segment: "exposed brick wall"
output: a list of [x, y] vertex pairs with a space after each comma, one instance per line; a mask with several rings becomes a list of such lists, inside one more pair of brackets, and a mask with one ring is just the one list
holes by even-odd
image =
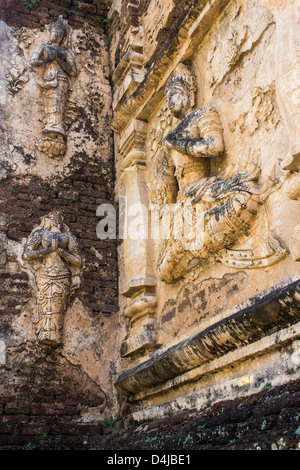
[[[80, 410], [83, 406], [100, 406], [104, 398], [95, 392], [93, 385], [80, 374], [78, 369], [69, 366], [53, 357], [39, 357], [39, 361], [32, 362], [31, 367], [24, 365], [24, 354], [29, 357], [29, 351], [22, 346], [19, 351], [22, 361], [22, 386], [16, 384], [12, 387], [13, 395], [4, 399], [0, 397], [0, 449], [78, 449], [129, 450], [133, 452], [137, 450], [163, 451], [224, 450], [293, 450], [299, 448], [299, 428], [300, 424], [299, 407], [300, 381], [296, 380], [284, 385], [269, 388], [253, 395], [220, 402], [200, 410], [179, 411], [169, 417], [137, 423], [115, 419], [111, 425], [79, 422]], [[43, 383], [38, 380], [36, 372], [39, 367], [41, 358], [45, 361]], [[62, 365], [65, 369], [64, 377], [60, 377], [59, 372]], [[15, 370], [20, 372], [20, 364], [14, 364]], [[3, 379], [3, 373], [0, 379], [0, 386]]]
[[[114, 57], [114, 61], [112, 61], [112, 69], [117, 66], [120, 60], [128, 51], [129, 44], [131, 40], [131, 35], [135, 35], [139, 34], [139, 28], [143, 23], [143, 16], [147, 14], [147, 11], [151, 5], [155, 7], [155, 0], [133, 0], [129, 2], [122, 2], [120, 10], [114, 17], [114, 21], [109, 22], [108, 34], [112, 44], [110, 52]], [[151, 57], [146, 57], [144, 65], [144, 70], [151, 70], [160, 59], [164, 56], [167, 49], [178, 36], [178, 31], [188, 16], [192, 14], [193, 10], [201, 8], [201, 4], [200, 0], [177, 0], [174, 4], [173, 8], [168, 16], [165, 26], [157, 32], [151, 31], [151, 27], [156, 25], [152, 24], [149, 31], [144, 31], [142, 35], [150, 37], [157, 44]], [[118, 50], [115, 53], [114, 49]]]
[[[81, 252], [85, 260], [85, 266], [83, 272], [82, 286], [76, 295], [96, 314], [109, 315], [117, 311], [117, 282], [118, 276], [115, 240], [100, 240], [96, 233], [96, 227], [100, 219], [96, 215], [96, 210], [99, 205], [105, 203], [113, 203], [111, 187], [113, 182], [108, 182], [105, 176], [95, 167], [84, 168], [65, 180], [60, 182], [51, 181], [47, 183], [36, 178], [30, 178], [25, 181], [20, 178], [9, 178], [1, 182], [0, 193], [0, 213], [6, 217], [7, 221], [6, 233], [9, 239], [21, 242], [23, 237], [27, 239], [32, 229], [39, 225], [41, 217], [54, 210], [60, 210], [64, 217], [65, 222], [69, 227], [72, 233], [77, 239]], [[20, 280], [10, 276], [3, 267], [4, 272], [0, 275], [5, 281], [1, 286], [1, 290], [9, 295], [9, 289], [12, 293], [21, 285]], [[28, 295], [26, 289], [23, 299]], [[25, 281], [22, 286], [25, 290]], [[13, 302], [9, 298], [7, 302]], [[6, 304], [2, 309], [9, 306]], [[17, 276], [25, 276], [21, 274]]]
[[[154, 66], [165, 55], [167, 48], [171, 45], [174, 40], [178, 38], [178, 32], [183, 23], [187, 16], [191, 14], [195, 8], [198, 8], [201, 3], [199, 0], [178, 0], [175, 4], [173, 9], [170, 13], [166, 24], [164, 28], [160, 29], [157, 35], [156, 40], [157, 44], [156, 48], [154, 52], [145, 65], [145, 68], [148, 69]], [[141, 16], [145, 11], [149, 4], [149, 0], [142, 0], [142, 4], [140, 12]]]
[[[0, 226], [12, 244], [27, 239], [32, 230], [39, 225], [42, 217], [54, 210], [60, 210], [72, 234], [76, 237], [84, 262], [80, 288], [72, 294], [83, 303], [87, 317], [95, 329], [86, 340], [91, 342], [89, 368], [74, 359], [75, 366], [61, 347], [54, 351], [40, 346], [26, 332], [26, 324], [32, 326], [32, 318], [27, 317], [26, 304], [33, 298], [32, 284], [27, 275], [9, 255], [6, 264], [0, 266], [0, 339], [5, 341], [5, 363], [0, 363], [0, 449], [74, 449], [97, 448], [99, 439], [103, 431], [103, 416], [109, 415], [112, 398], [104, 393], [111, 378], [97, 372], [105, 345], [104, 341], [114, 335], [113, 327], [115, 315], [118, 310], [118, 274], [116, 240], [101, 240], [97, 237], [96, 228], [100, 219], [96, 215], [97, 206], [104, 203], [113, 203], [114, 169], [109, 113], [93, 120], [84, 109], [80, 109], [81, 117], [78, 123], [77, 131], [83, 130], [104, 152], [103, 160], [81, 151], [74, 152], [66, 172], [69, 176], [65, 178], [46, 180], [33, 176], [8, 177], [0, 182], [0, 216], [6, 220], [5, 227]], [[17, 27], [43, 28], [61, 15], [66, 18], [71, 27], [80, 27], [86, 22], [94, 26], [103, 39], [107, 29], [106, 17], [110, 6], [109, 1], [99, 2], [79, 2], [66, 0], [48, 1], [5, 0], [0, 3], [0, 17], [10, 26]], [[96, 412], [97, 419], [85, 423], [84, 412]], [[24, 156], [24, 164], [34, 163], [34, 158], [29, 154]], [[94, 41], [92, 53], [98, 53], [100, 45]], [[100, 345], [93, 347], [99, 338]], [[113, 369], [106, 374], [113, 376]], [[25, 154], [21, 146], [18, 151]], [[94, 366], [96, 373], [90, 372]]]
[[[81, 367], [72, 365], [59, 351], [45, 350], [31, 341], [23, 343], [14, 339], [20, 332], [14, 330], [14, 319], [21, 315], [25, 305], [33, 296], [27, 274], [16, 268], [13, 273], [9, 273], [9, 265], [0, 266], [0, 297], [1, 301], [0, 316], [0, 335], [7, 343], [5, 364], [0, 366], [0, 449], [74, 449], [97, 448], [99, 440], [103, 432], [102, 420], [85, 423], [82, 419], [82, 411], [92, 408], [105, 409], [108, 405], [107, 398], [99, 385], [94, 383]], [[7, 220], [6, 233], [10, 240], [19, 242], [28, 237], [32, 229], [38, 225], [42, 216], [55, 209], [59, 209], [72, 233], [76, 237], [85, 262], [81, 288], [75, 293], [89, 310], [99, 326], [101, 317], [108, 317], [117, 312], [117, 265], [115, 240], [99, 240], [96, 233], [96, 226], [100, 219], [96, 215], [96, 210], [99, 204], [112, 202], [112, 172], [103, 175], [97, 166], [91, 166], [80, 169], [71, 176], [60, 182], [54, 181], [47, 183], [37, 178], [8, 178], [0, 183], [0, 212]]]
[[9, 387], [9, 394], [0, 393], [0, 450], [44, 449], [85, 449], [96, 448], [103, 431], [102, 424], [95, 422], [84, 422], [81, 418], [82, 410], [87, 408], [102, 407], [105, 403], [105, 395], [84, 373], [80, 368], [71, 364], [58, 354], [47, 350], [38, 349], [33, 345], [23, 345], [8, 349], [6, 365], [1, 367], [0, 390]]
[[12, 274], [6, 271], [4, 267], [0, 267], [0, 296], [1, 300], [0, 309], [0, 315], [6, 315], [4, 316], [19, 314], [21, 309], [31, 297], [31, 290], [27, 274], [25, 272], [15, 273]]
[[44, 0], [2, 0], [0, 8], [0, 19], [6, 21], [10, 26], [19, 27], [25, 26], [35, 28], [42, 27], [55, 19], [60, 15], [67, 19], [70, 26], [75, 27], [80, 27], [86, 22], [93, 24], [99, 25], [99, 21], [94, 18], [106, 18], [110, 7], [109, 2], [93, 4], [91, 1], [81, 2], [73, 0], [56, 0], [52, 1]]

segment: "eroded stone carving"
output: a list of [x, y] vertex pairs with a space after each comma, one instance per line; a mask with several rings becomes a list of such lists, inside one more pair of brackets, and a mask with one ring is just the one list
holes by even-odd
[[275, 74], [277, 99], [288, 134], [290, 146], [289, 153], [286, 159], [282, 164], [285, 169], [294, 170], [299, 170], [300, 166], [300, 116], [299, 112], [300, 100], [300, 95], [299, 91], [300, 83], [300, 47], [299, 43], [300, 25], [300, 0], [263, 0], [262, 4], [273, 13], [276, 21]]
[[14, 74], [11, 70], [7, 77], [7, 87], [9, 91], [13, 94], [17, 93], [19, 90], [23, 88], [24, 84], [26, 84], [29, 80], [29, 78], [27, 74], [25, 74], [25, 73], [27, 69], [25, 68], [21, 70], [19, 70]]
[[224, 79], [230, 70], [236, 66], [243, 56], [251, 50], [272, 22], [272, 18], [269, 12], [261, 7], [257, 2], [253, 2], [250, 15], [240, 2], [234, 2], [231, 17], [225, 32], [221, 30], [214, 40], [212, 49], [208, 53], [207, 59], [209, 67], [209, 71], [208, 82], [211, 87], [219, 85]]
[[[287, 196], [291, 199], [296, 200], [300, 203], [300, 171], [294, 172], [294, 176], [291, 179], [288, 185], [286, 190]], [[300, 224], [297, 224], [294, 228], [293, 234], [290, 239], [289, 247], [292, 255], [295, 261], [300, 261], [300, 246], [299, 242], [300, 230]]]
[[[284, 169], [296, 172], [292, 178], [287, 188], [287, 194], [289, 198], [300, 201], [300, 115], [299, 111], [300, 103], [300, 44], [299, 40], [300, 26], [300, 0], [263, 0], [263, 5], [273, 13], [276, 21], [275, 73], [276, 81], [276, 93], [279, 106], [288, 135], [289, 139], [289, 147], [286, 158], [281, 165]], [[300, 251], [299, 242], [300, 224], [295, 226], [293, 235], [290, 241], [290, 249], [294, 259], [300, 261]]]
[[88, 100], [91, 110], [92, 110], [96, 113], [100, 113], [103, 108], [104, 104], [104, 100], [103, 93], [96, 88], [91, 87], [90, 92], [88, 96]]
[[280, 120], [280, 116], [276, 104], [276, 95], [275, 84], [274, 82], [264, 88], [258, 87], [254, 87], [251, 93], [251, 110], [240, 115], [238, 119], [230, 123], [230, 129], [233, 133], [236, 128], [239, 128], [241, 133], [246, 133], [251, 136], [261, 127], [263, 127], [268, 131], [272, 128], [270, 127], [276, 128]]
[[7, 236], [5, 232], [6, 222], [6, 220], [4, 216], [0, 215], [0, 266], [5, 264], [7, 261], [7, 251], [8, 241]]
[[[227, 173], [220, 175], [211, 175], [210, 166], [211, 159], [221, 157], [224, 152], [223, 129], [218, 110], [212, 105], [194, 111], [190, 111], [194, 87], [194, 81], [190, 70], [181, 63], [171, 76], [166, 88], [167, 103], [174, 116], [180, 119], [176, 128], [165, 136], [162, 142], [165, 153], [162, 171], [162, 185], [159, 197], [162, 203], [180, 203], [184, 212], [183, 217], [188, 218], [189, 230], [187, 234], [182, 232], [182, 236], [177, 232], [175, 237], [172, 222], [170, 237], [166, 240], [159, 256], [158, 269], [161, 279], [166, 282], [171, 283], [182, 277], [184, 271], [194, 264], [195, 259], [205, 260], [213, 253], [221, 252], [232, 245], [249, 230], [258, 213], [259, 205], [267, 196], [270, 189], [276, 185], [277, 180], [270, 181], [260, 189], [258, 185], [260, 169], [255, 158], [245, 158], [246, 162], [242, 168], [233, 167]], [[202, 235], [200, 243], [195, 241], [200, 231]], [[201, 203], [202, 217], [197, 211]]]
[[54, 346], [59, 346], [62, 342], [62, 338], [63, 318], [69, 301], [70, 295], [80, 284], [80, 268], [82, 264], [82, 260], [76, 240], [71, 234], [69, 229], [64, 223], [61, 215], [57, 212], [53, 212], [44, 217], [42, 221], [41, 226], [33, 230], [26, 244], [23, 256], [24, 261], [28, 263], [35, 276], [37, 288], [37, 304], [38, 308], [37, 317], [37, 325], [36, 332], [39, 343]]
[[74, 53], [62, 46], [68, 37], [68, 27], [66, 21], [60, 16], [56, 22], [49, 26], [49, 39], [48, 44], [39, 44], [34, 50], [30, 60], [31, 66], [39, 69], [39, 77], [37, 83], [43, 93], [45, 120], [45, 125], [42, 131], [43, 137], [36, 144], [38, 150], [45, 153], [50, 157], [60, 156], [65, 154], [66, 146], [64, 139], [66, 134], [64, 122], [64, 113], [70, 87], [69, 78], [77, 76], [77, 70]]
[[7, 257], [7, 238], [6, 234], [0, 232], [0, 265], [4, 265], [6, 263]]
[[16, 33], [15, 33], [19, 40], [19, 47], [22, 49], [27, 49], [33, 44], [34, 40], [34, 36], [32, 31], [25, 27], [20, 28], [22, 29], [16, 31]]

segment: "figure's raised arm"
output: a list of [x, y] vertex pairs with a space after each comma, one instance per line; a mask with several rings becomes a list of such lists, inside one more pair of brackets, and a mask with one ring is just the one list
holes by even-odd
[[37, 66], [42, 65], [44, 64], [44, 60], [42, 57], [44, 45], [42, 44], [40, 44], [35, 47], [35, 48], [30, 59], [30, 64], [33, 66]]

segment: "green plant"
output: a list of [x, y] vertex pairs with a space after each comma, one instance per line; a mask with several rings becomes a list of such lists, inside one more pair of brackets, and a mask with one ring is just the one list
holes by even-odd
[[24, 4], [27, 8], [32, 9], [32, 10], [37, 8], [39, 6], [40, 0], [22, 0]]
[[120, 419], [120, 415], [118, 414], [116, 415], [112, 418], [110, 418], [104, 419], [103, 424], [105, 426], [114, 426]]
[[67, 446], [58, 439], [56, 439], [44, 432], [41, 432], [41, 430], [36, 430], [39, 431], [33, 438], [33, 441], [28, 442], [23, 448], [25, 450], [70, 450]]
[[102, 176], [104, 174], [100, 168], [96, 168], [96, 172], [98, 176]]
[[115, 66], [116, 68], [120, 61], [120, 44], [118, 44], [118, 46], [116, 48], [115, 52], [115, 56], [114, 63], [115, 61]]
[[153, 436], [155, 437], [150, 437], [145, 440], [146, 443], [150, 443], [156, 440], [157, 438], [158, 440], [158, 436]]
[[111, 17], [106, 18], [104, 17], [99, 17], [97, 16], [92, 18], [92, 22], [91, 25], [95, 27], [97, 27], [104, 30], [105, 33], [109, 33], [108, 32], [110, 25], [114, 19], [115, 15], [116, 15], [116, 11], [115, 10]]
[[105, 29], [106, 29], [107, 23], [108, 23], [108, 19], [107, 18], [99, 17], [93, 17], [92, 20], [92, 26], [99, 27]]
[[269, 381], [268, 383], [266, 383], [263, 387], [261, 391], [264, 391], [269, 389], [273, 386], [272, 385]]
[[36, 450], [40, 449], [45, 450], [50, 450], [52, 447], [53, 441], [52, 443], [52, 438], [45, 433], [40, 432], [40, 433], [35, 436], [35, 441], [34, 443], [30, 442], [24, 446], [25, 451], [26, 450]]
[[205, 428], [207, 423], [203, 424], [205, 425], [201, 425], [197, 426], [197, 431], [200, 431]]
[[11, 188], [7, 191], [9, 192], [18, 194], [16, 193], [19, 193], [19, 191], [13, 188]]
[[63, 8], [60, 9], [65, 13], [68, 14], [68, 15], [73, 13], [71, 9], [63, 7]]
[[190, 444], [194, 443], [193, 442], [193, 439], [191, 435], [189, 435], [191, 434], [187, 435], [183, 443], [184, 448], [187, 444], [191, 443]]
[[36, 449], [36, 445], [31, 443], [30, 441], [29, 443], [24, 446], [24, 450], [34, 450]]
[[38, 443], [39, 447], [46, 449], [51, 447], [52, 445], [52, 438], [45, 433], [40, 433], [36, 438], [36, 439]]
[[109, 45], [111, 43], [112, 39], [112, 35], [108, 36], [108, 37], [106, 41], [106, 44]]

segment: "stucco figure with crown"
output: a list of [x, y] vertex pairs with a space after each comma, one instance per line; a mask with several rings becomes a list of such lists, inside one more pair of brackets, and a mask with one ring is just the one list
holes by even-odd
[[72, 236], [69, 229], [64, 223], [60, 213], [53, 212], [43, 218], [41, 226], [34, 229], [30, 236], [26, 245], [23, 257], [24, 261], [28, 262], [35, 275], [37, 287], [38, 322], [36, 332], [39, 343], [55, 346], [59, 346], [62, 342], [63, 317], [66, 310], [71, 292], [75, 289], [79, 287], [80, 282], [79, 271], [82, 264], [81, 256], [79, 250], [75, 237]]
[[73, 53], [63, 46], [68, 36], [68, 26], [66, 21], [60, 16], [56, 22], [50, 25], [49, 30], [49, 39], [47, 44], [38, 44], [34, 50], [30, 60], [31, 66], [39, 70], [39, 76], [37, 83], [43, 94], [45, 119], [45, 125], [42, 131], [43, 137], [37, 142], [36, 146], [40, 151], [45, 153], [50, 157], [57, 157], [63, 155], [66, 150], [66, 145], [64, 140], [66, 133], [64, 122], [64, 113], [70, 86], [69, 81], [69, 77], [75, 77], [77, 73], [75, 58]]
[[[169, 108], [178, 121], [176, 128], [167, 134], [163, 140], [163, 146], [165, 154], [162, 171], [161, 196], [163, 203], [180, 203], [184, 210], [184, 217], [188, 219], [189, 232], [181, 237], [173, 234], [165, 241], [158, 259], [158, 269], [161, 279], [170, 284], [179, 279], [187, 269], [196, 262], [202, 262], [209, 256], [232, 245], [248, 230], [256, 216], [260, 202], [260, 192], [258, 185], [260, 169], [254, 162], [248, 161], [243, 169], [234, 169], [222, 175], [211, 175], [211, 159], [224, 156], [223, 128], [217, 108], [211, 105], [192, 111], [195, 89], [195, 81], [192, 73], [186, 65], [180, 63], [171, 76], [166, 87], [166, 97]], [[202, 214], [199, 218], [199, 203], [203, 208]], [[200, 243], [194, 243], [201, 231]]]

